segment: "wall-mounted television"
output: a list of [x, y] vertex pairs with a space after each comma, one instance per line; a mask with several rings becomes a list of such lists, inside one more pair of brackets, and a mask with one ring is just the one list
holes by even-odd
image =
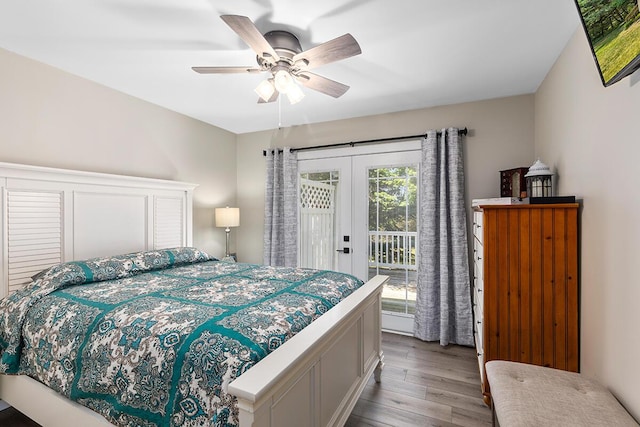
[[640, 68], [640, 0], [575, 0], [592, 52], [604, 86], [608, 86], [619, 81]]

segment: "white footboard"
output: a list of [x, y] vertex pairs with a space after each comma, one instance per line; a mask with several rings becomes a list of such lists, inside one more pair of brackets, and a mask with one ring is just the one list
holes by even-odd
[[384, 276], [376, 276], [338, 305], [318, 319], [238, 378], [229, 385], [229, 392], [238, 398], [241, 427], [314, 426], [343, 426], [369, 378], [375, 370], [378, 382], [383, 358], [381, 347], [381, 311], [380, 302], [382, 286], [388, 278]]

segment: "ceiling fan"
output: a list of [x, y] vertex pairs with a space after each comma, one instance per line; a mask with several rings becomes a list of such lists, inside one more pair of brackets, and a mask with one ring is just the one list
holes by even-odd
[[248, 17], [235, 15], [221, 15], [222, 20], [239, 35], [242, 40], [256, 53], [258, 66], [205, 66], [191, 67], [195, 72], [206, 74], [249, 73], [268, 72], [272, 75], [255, 89], [259, 96], [258, 103], [266, 103], [276, 101], [280, 93], [286, 94], [292, 104], [299, 102], [305, 96], [296, 81], [306, 87], [337, 98], [343, 95], [350, 87], [308, 71], [319, 66], [351, 57], [361, 53], [360, 46], [351, 34], [346, 34], [307, 50], [303, 51], [297, 37], [288, 31], [278, 30], [268, 32], [263, 35]]

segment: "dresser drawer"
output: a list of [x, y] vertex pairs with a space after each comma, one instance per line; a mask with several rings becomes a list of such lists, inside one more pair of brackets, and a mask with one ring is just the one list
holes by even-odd
[[483, 286], [484, 284], [482, 280], [476, 279], [474, 283], [473, 294], [473, 301], [474, 307], [477, 307], [478, 311], [478, 316], [483, 316], [484, 297]]
[[476, 342], [476, 348], [478, 361], [479, 369], [481, 379], [481, 383], [484, 387], [485, 380], [484, 382], [485, 371], [484, 366], [485, 358], [484, 354], [483, 349], [479, 340], [479, 334], [481, 337], [482, 333], [483, 332], [478, 332], [480, 333], [475, 333], [474, 335]]
[[484, 277], [483, 271], [484, 265], [484, 249], [482, 244], [475, 239], [474, 240], [473, 255], [474, 273], [474, 277], [480, 277], [480, 278]]
[[476, 347], [479, 353], [483, 352], [484, 345], [483, 338], [483, 316], [481, 311], [478, 305], [474, 305], [474, 331], [476, 334]]
[[474, 211], [473, 214], [473, 234], [478, 240], [481, 244], [483, 241], [483, 212], [481, 211]]

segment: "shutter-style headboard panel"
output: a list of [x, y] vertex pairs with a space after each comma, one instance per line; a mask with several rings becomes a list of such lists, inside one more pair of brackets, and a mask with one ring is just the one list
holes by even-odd
[[7, 246], [8, 266], [7, 270], [8, 292], [11, 293], [30, 281], [31, 276], [52, 265], [62, 262], [63, 257], [62, 234], [62, 192], [47, 192], [16, 190], [6, 189]]
[[135, 251], [192, 245], [192, 194], [196, 184], [153, 179], [0, 163], [0, 187], [1, 191], [0, 210], [2, 221], [0, 255], [0, 297], [19, 289], [36, 273], [52, 265], [62, 262]]
[[155, 197], [154, 220], [154, 246], [156, 249], [176, 247], [181, 245], [175, 243], [182, 241], [185, 231], [182, 219], [184, 215], [183, 202], [181, 198], [159, 197]]

